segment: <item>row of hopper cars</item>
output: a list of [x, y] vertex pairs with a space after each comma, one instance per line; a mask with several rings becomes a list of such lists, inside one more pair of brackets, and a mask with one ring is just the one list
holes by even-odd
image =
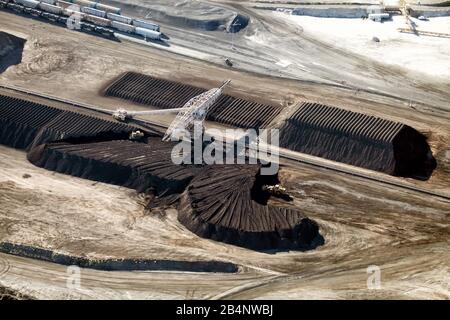
[[40, 17], [50, 21], [56, 22], [67, 25], [69, 17], [75, 16], [80, 19], [79, 28], [83, 31], [100, 33], [105, 36], [110, 37], [114, 37], [114, 32], [117, 31], [128, 34], [141, 36], [147, 40], [161, 40], [160, 26], [153, 23], [121, 15], [121, 9], [116, 7], [106, 5], [96, 2], [84, 0], [72, 0], [68, 1], [48, 0], [43, 0], [39, 1], [33, 0], [0, 0], [0, 7], [7, 8], [19, 13], [26, 13], [36, 17]]

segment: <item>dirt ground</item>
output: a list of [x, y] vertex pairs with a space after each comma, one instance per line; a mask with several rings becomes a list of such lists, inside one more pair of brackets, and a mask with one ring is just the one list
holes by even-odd
[[[399, 190], [376, 190], [365, 182], [306, 168], [294, 171], [282, 170], [283, 181], [295, 197], [295, 205], [320, 224], [325, 244], [314, 251], [301, 252], [260, 253], [199, 238], [179, 224], [174, 210], [153, 214], [145, 213], [140, 205], [142, 198], [131, 190], [66, 176], [40, 169], [28, 163], [23, 152], [0, 146], [1, 155], [0, 191], [0, 226], [0, 240], [34, 245], [67, 254], [81, 255], [93, 258], [135, 258], [193, 260], [219, 260], [232, 262], [240, 266], [241, 272], [234, 274], [205, 274], [170, 272], [105, 272], [82, 269], [82, 291], [70, 291], [65, 286], [66, 272], [63, 266], [0, 254], [4, 272], [0, 272], [0, 284], [38, 298], [65, 298], [67, 294], [82, 298], [127, 298], [127, 291], [133, 298], [185, 298], [188, 291], [193, 298], [389, 298], [450, 298], [448, 262], [449, 222], [450, 204]], [[372, 264], [381, 268], [382, 290], [367, 290], [367, 268]], [[39, 272], [31, 272], [38, 267]], [[135, 284], [141, 278], [139, 286]]]
[[[391, 20], [380, 23], [369, 20], [355, 19], [331, 18], [326, 19], [306, 16], [297, 16], [284, 13], [273, 13], [300, 26], [307, 32], [339, 48], [351, 48], [353, 52], [377, 61], [381, 61], [387, 65], [397, 66], [411, 73], [419, 73], [446, 81], [450, 78], [450, 62], [447, 54], [450, 50], [450, 41], [446, 38], [420, 36], [399, 32], [397, 28], [408, 28], [405, 16], [393, 16]], [[450, 34], [450, 17], [431, 18], [427, 21], [421, 21], [415, 18], [410, 18], [417, 30]], [[373, 41], [375, 36], [380, 42]]]
[[[196, 237], [179, 224], [174, 210], [154, 215], [145, 213], [140, 205], [141, 197], [131, 190], [70, 177], [39, 169], [28, 163], [23, 152], [0, 146], [0, 241], [12, 241], [35, 245], [65, 253], [91, 257], [131, 257], [230, 261], [242, 267], [238, 274], [208, 274], [169, 272], [106, 272], [82, 269], [82, 289], [70, 290], [66, 287], [67, 271], [65, 266], [0, 254], [0, 285], [36, 298], [315, 298], [450, 298], [449, 241], [450, 204], [443, 200], [345, 175], [302, 165], [282, 170], [282, 180], [295, 197], [294, 205], [319, 223], [325, 244], [316, 250], [305, 252], [260, 253]], [[56, 26], [0, 12], [0, 30], [27, 39], [21, 64], [8, 68], [0, 77], [0, 84], [12, 85], [112, 109], [123, 107], [141, 110], [145, 107], [98, 95], [102, 88], [115, 77], [126, 71], [136, 71], [209, 87], [226, 79], [233, 79], [228, 92], [265, 99], [287, 106], [304, 99], [318, 101], [403, 122], [428, 134], [440, 168], [427, 184], [449, 189], [450, 159], [448, 96], [444, 83], [418, 79], [403, 80], [404, 72], [350, 57], [342, 59], [342, 72], [329, 62], [346, 54], [338, 51], [330, 54], [325, 47], [309, 38], [301, 38], [294, 45], [305, 66], [275, 67], [284, 48], [272, 51], [264, 45], [246, 48], [255, 59], [230, 49], [230, 40], [226, 35], [209, 50], [218, 55], [236, 54], [237, 69], [226, 68], [215, 61], [203, 61], [128, 42], [121, 43], [69, 31]], [[175, 47], [193, 39], [206, 41], [199, 48], [200, 56], [212, 41], [211, 35], [189, 31], [184, 38], [178, 36], [181, 31], [167, 27]], [[369, 291], [367, 267], [377, 265], [381, 271], [381, 289]], [[252, 13], [253, 27], [265, 26], [269, 18]], [[361, 89], [355, 85], [366, 76], [370, 77], [363, 84], [371, 90]], [[273, 30], [279, 33], [281, 22], [275, 19]], [[240, 47], [248, 40], [243, 38], [235, 45]], [[307, 57], [314, 51], [317, 55], [314, 61]], [[296, 53], [292, 50], [284, 55], [290, 58]]]

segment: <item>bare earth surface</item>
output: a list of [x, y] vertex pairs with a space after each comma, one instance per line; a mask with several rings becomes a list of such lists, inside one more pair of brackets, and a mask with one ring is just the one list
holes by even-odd
[[[1, 240], [35, 245], [62, 253], [98, 258], [135, 258], [191, 260], [223, 260], [238, 264], [242, 268], [238, 274], [205, 274], [170, 272], [105, 272], [82, 269], [82, 291], [70, 291], [64, 286], [67, 279], [66, 267], [0, 254], [5, 272], [0, 272], [0, 284], [38, 298], [92, 297], [127, 298], [127, 292], [134, 298], [184, 298], [188, 294], [195, 298], [225, 297], [230, 298], [361, 298], [382, 297], [411, 298], [449, 298], [448, 239], [450, 204], [433, 199], [425, 199], [399, 190], [390, 190], [388, 195], [382, 190], [376, 192], [362, 181], [356, 182], [337, 175], [333, 177], [303, 168], [302, 174], [282, 171], [287, 186], [295, 192], [295, 205], [321, 225], [321, 232], [326, 240], [326, 244], [310, 252], [259, 253], [198, 238], [177, 222], [175, 211], [145, 213], [139, 203], [141, 199], [134, 191], [57, 174], [33, 166], [26, 161], [24, 153], [1, 146], [0, 201]], [[382, 270], [382, 290], [366, 290], [366, 267], [377, 264]]]
[[[34, 245], [62, 253], [94, 258], [138, 258], [201, 261], [217, 260], [235, 263], [241, 268], [237, 274], [167, 272], [108, 272], [82, 269], [81, 290], [69, 290], [66, 285], [68, 275], [65, 266], [0, 253], [0, 286], [37, 298], [280, 298], [288, 299], [321, 298], [450, 298], [449, 244], [450, 240], [450, 203], [434, 197], [300, 164], [283, 167], [281, 174], [283, 181], [295, 198], [294, 205], [319, 223], [326, 244], [312, 251], [297, 252], [261, 253], [198, 238], [177, 222], [175, 210], [146, 212], [141, 208], [142, 197], [131, 190], [62, 175], [38, 168], [28, 163], [24, 152], [0, 146], [0, 240]], [[21, 64], [9, 68], [0, 77], [0, 84], [12, 85], [112, 109], [119, 106], [136, 109], [145, 107], [99, 96], [99, 91], [115, 77], [126, 71], [136, 71], [209, 87], [229, 78], [234, 80], [229, 92], [271, 101], [288, 107], [303, 99], [318, 101], [403, 122], [417, 128], [428, 136], [438, 162], [438, 169], [429, 181], [416, 183], [448, 192], [450, 177], [450, 125], [448, 80], [432, 79], [340, 50], [330, 51], [328, 46], [301, 32], [276, 39], [286, 25], [275, 14], [246, 11], [252, 18], [252, 26], [234, 40], [239, 52], [231, 49], [231, 37], [217, 32], [207, 33], [191, 30], [182, 38], [180, 29], [166, 27], [175, 49], [198, 47], [198, 59], [128, 42], [114, 42], [9, 14], [0, 11], [0, 30], [27, 39]], [[367, 267], [375, 265], [381, 268], [381, 290], [367, 289]], [[232, 56], [238, 69], [222, 67], [223, 56]], [[331, 62], [341, 58], [342, 65], [336, 66]], [[256, 41], [261, 35], [271, 43]], [[211, 60], [201, 61], [206, 51]], [[233, 3], [226, 6], [248, 10]], [[285, 30], [295, 30], [292, 22]], [[279, 62], [294, 60], [289, 66]], [[161, 117], [160, 121], [170, 121], [170, 117]]]

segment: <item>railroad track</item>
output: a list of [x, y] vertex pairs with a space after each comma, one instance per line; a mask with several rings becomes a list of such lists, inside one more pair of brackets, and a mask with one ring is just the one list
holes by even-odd
[[[112, 116], [114, 112], [114, 110], [105, 109], [89, 104], [75, 101], [68, 99], [57, 97], [53, 95], [41, 93], [31, 90], [22, 88], [12, 85], [6, 85], [0, 84], [0, 89], [4, 89], [14, 91], [31, 96], [42, 98], [52, 101], [66, 104], [71, 106], [77, 108], [100, 113], [105, 115]], [[133, 119], [132, 122], [144, 128], [148, 128], [150, 123], [150, 129], [165, 132], [168, 126], [160, 123], [155, 122], [151, 122], [138, 119]]]
[[[332, 171], [387, 185], [436, 197], [446, 201], [450, 202], [450, 194], [417, 186], [404, 180], [405, 179], [395, 177], [369, 170], [344, 164], [339, 163], [318, 157], [313, 156], [296, 152], [281, 148], [278, 151], [280, 158], [285, 160], [285, 163], [293, 162], [294, 165], [299, 163]], [[32, 90], [25, 89], [10, 85], [0, 85], [0, 89], [12, 90], [24, 94], [66, 104], [78, 108], [101, 113], [107, 115], [112, 115], [114, 111], [97, 107], [89, 104], [78, 102], [68, 99], [60, 98], [52, 95], [39, 93]], [[141, 127], [164, 132], [169, 127], [165, 124], [138, 118], [134, 118], [129, 121]], [[281, 160], [279, 164], [283, 164]]]
[[289, 160], [302, 163], [304, 164], [329, 170], [376, 182], [424, 194], [437, 197], [446, 201], [450, 202], [450, 194], [431, 190], [408, 183], [402, 180], [403, 178], [399, 178], [385, 174], [380, 174], [377, 172], [331, 161], [324, 159], [288, 150], [280, 150], [280, 157]]

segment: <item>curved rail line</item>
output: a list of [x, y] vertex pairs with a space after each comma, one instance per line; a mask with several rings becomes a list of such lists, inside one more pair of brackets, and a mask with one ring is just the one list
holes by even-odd
[[[280, 158], [291, 161], [325, 169], [340, 173], [347, 174], [356, 177], [412, 191], [437, 197], [443, 200], [450, 202], [450, 194], [433, 190], [431, 190], [402, 181], [398, 178], [385, 175], [365, 169], [354, 167], [344, 164], [336, 163], [332, 161], [280, 148], [279, 151]], [[53, 101], [96, 112], [99, 112], [106, 115], [112, 115], [114, 111], [97, 107], [92, 105], [80, 102], [76, 102], [72, 100], [41, 93], [11, 85], [0, 84], [0, 88], [10, 90]], [[163, 132], [168, 128], [168, 125], [152, 121], [137, 118], [133, 118], [131, 122], [142, 127]]]

